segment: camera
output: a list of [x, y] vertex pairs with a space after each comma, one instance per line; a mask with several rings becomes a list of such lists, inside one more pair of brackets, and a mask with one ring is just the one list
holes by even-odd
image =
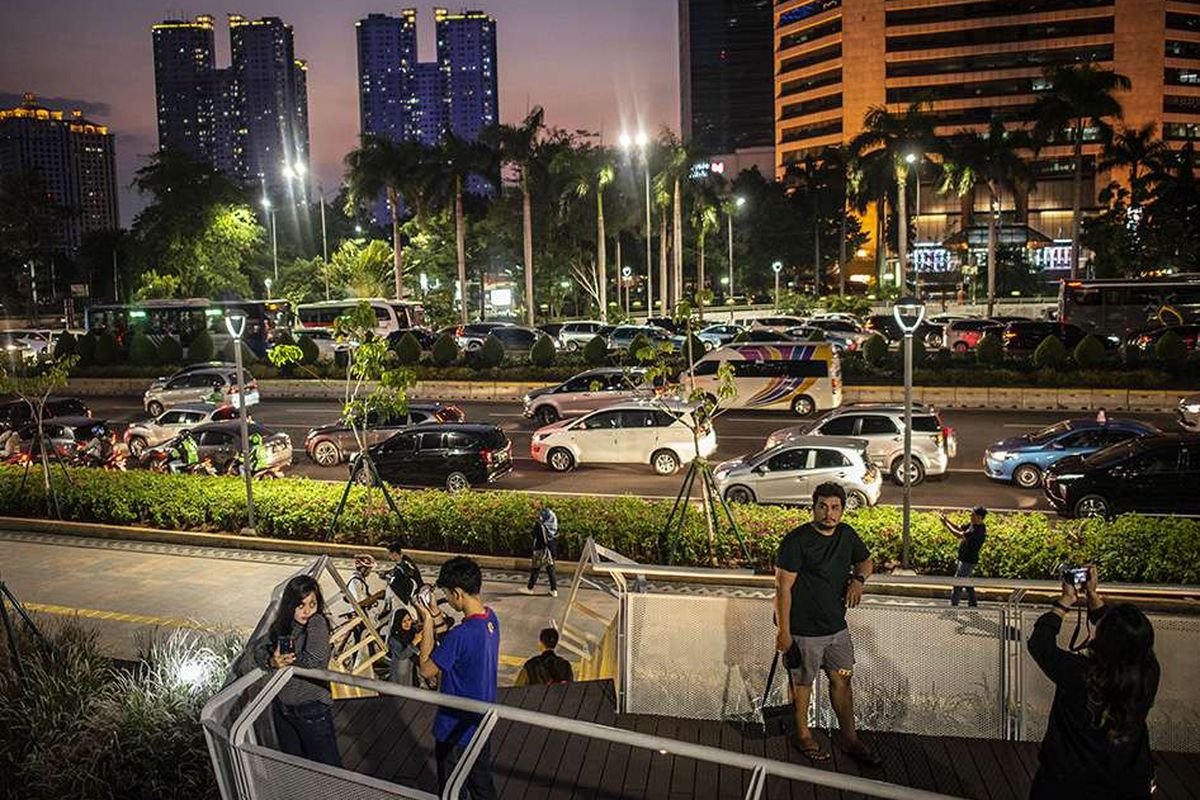
[[1059, 570], [1062, 580], [1066, 583], [1071, 583], [1077, 590], [1087, 585], [1089, 577], [1089, 567], [1080, 567], [1066, 563], [1059, 565]]
[[433, 610], [433, 590], [432, 586], [428, 584], [423, 584], [417, 592], [417, 597], [418, 601], [427, 608]]

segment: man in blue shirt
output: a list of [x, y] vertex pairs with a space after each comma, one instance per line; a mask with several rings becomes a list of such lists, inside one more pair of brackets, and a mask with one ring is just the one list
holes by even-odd
[[[463, 615], [461, 623], [450, 630], [435, 650], [434, 621], [429, 607], [431, 599], [418, 597], [416, 605], [422, 619], [423, 633], [420, 645], [419, 664], [420, 674], [427, 679], [439, 678], [440, 692], [486, 702], [495, 702], [499, 651], [499, 624], [495, 612], [483, 605], [480, 595], [482, 579], [480, 568], [471, 558], [461, 556], [450, 559], [442, 565], [436, 584], [442, 591], [449, 605]], [[481, 716], [440, 706], [434, 721], [435, 752], [440, 790], [444, 790], [451, 774], [477, 729]], [[491, 800], [497, 796], [490, 772], [491, 764], [490, 744], [485, 743], [466, 780], [466, 794], [473, 800]]]

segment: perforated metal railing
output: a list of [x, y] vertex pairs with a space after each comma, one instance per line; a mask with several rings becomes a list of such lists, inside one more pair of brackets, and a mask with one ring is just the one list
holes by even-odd
[[[764, 796], [768, 778], [795, 781], [876, 797], [900, 800], [947, 800], [948, 796], [846, 774], [742, 754], [702, 745], [496, 704], [491, 704], [324, 670], [289, 668], [274, 673], [248, 702], [230, 728], [228, 736], [236, 794], [222, 794], [228, 800], [311, 800], [334, 797], [352, 800], [388, 800], [395, 798], [434, 800], [435, 796], [419, 787], [403, 785], [285, 754], [259, 740], [273, 700], [288, 681], [306, 678], [346, 683], [359, 689], [479, 714], [483, 719], [440, 797], [455, 798], [498, 722], [528, 726], [732, 768], [747, 778], [744, 797], [750, 800]], [[225, 708], [244, 688], [234, 684], [213, 700]]]
[[[1046, 610], [1045, 600], [1027, 601], [1032, 593], [1055, 594], [1060, 584], [1051, 581], [880, 575], [872, 577], [863, 603], [846, 617], [856, 650], [855, 687], [856, 722], [865, 729], [1015, 740], [1036, 740], [1043, 736], [1054, 688], [1029, 657], [1025, 643], [1037, 617]], [[593, 577], [608, 575], [620, 602], [614, 625], [619, 628], [615, 675], [619, 711], [724, 720], [752, 715], [761, 701], [774, 648], [773, 577], [749, 572], [622, 563], [596, 558], [583, 568]], [[1156, 630], [1156, 653], [1163, 667], [1157, 702], [1148, 720], [1155, 748], [1200, 753], [1200, 618], [1196, 613], [1200, 587], [1109, 583], [1101, 588], [1108, 600], [1163, 601], [1183, 606], [1180, 613], [1146, 610]], [[891, 589], [950, 590], [952, 585], [973, 586], [1004, 598], [973, 608], [949, 606], [946, 600], [881, 594]], [[670, 581], [745, 587], [765, 591], [706, 595], [656, 591], [654, 587]], [[823, 675], [814, 691], [810, 717], [814, 725], [836, 726]], [[786, 703], [785, 682], [778, 678], [767, 703]], [[1067, 646], [1076, 621], [1071, 617], [1063, 625], [1060, 644]]]

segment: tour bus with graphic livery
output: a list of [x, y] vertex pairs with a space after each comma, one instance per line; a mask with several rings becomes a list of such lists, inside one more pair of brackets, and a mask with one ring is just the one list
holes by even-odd
[[719, 384], [718, 370], [725, 361], [731, 366], [737, 391], [736, 397], [719, 401], [723, 407], [751, 410], [774, 410], [787, 409], [804, 418], [841, 406], [842, 400], [842, 383], [839, 358], [827, 342], [802, 343], [738, 343], [726, 345], [707, 353], [694, 366], [696, 388], [716, 397]]

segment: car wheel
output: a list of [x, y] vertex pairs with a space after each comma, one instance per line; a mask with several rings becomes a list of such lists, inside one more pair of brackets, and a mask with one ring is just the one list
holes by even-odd
[[579, 344], [576, 340], [572, 340], [567, 342], [566, 349], [570, 352], [577, 352], [579, 349]]
[[312, 458], [319, 465], [325, 467], [334, 466], [341, 462], [342, 458], [341, 452], [336, 444], [329, 440], [322, 440], [315, 444], [312, 450]]
[[1108, 503], [1103, 497], [1093, 494], [1089, 494], [1079, 499], [1076, 503], [1074, 509], [1074, 515], [1079, 518], [1100, 517], [1110, 517], [1110, 508]]
[[[921, 484], [925, 477], [925, 470], [919, 459], [913, 458], [910, 461], [910, 483], [912, 487]], [[891, 466], [891, 475], [894, 482], [900, 486], [904, 486], [904, 480], [903, 476], [904, 468], [904, 461], [902, 457], [896, 459]]]
[[794, 399], [791, 405], [791, 409], [794, 414], [800, 417], [811, 417], [816, 411], [816, 405], [814, 400], [805, 394]]
[[460, 472], [452, 472], [447, 476], [446, 483], [446, 487], [448, 491], [453, 493], [465, 491], [470, 488], [470, 482], [466, 475]]
[[133, 436], [129, 442], [129, 450], [131, 455], [136, 458], [140, 458], [147, 448], [148, 447], [148, 443], [145, 438], [138, 436]]
[[158, 401], [150, 401], [146, 406], [146, 410], [151, 416], [156, 417], [160, 415], [165, 409], [162, 403]]
[[711, 341], [703, 340], [702, 344], [704, 352], [710, 352], [714, 349], [714, 345]]
[[356, 478], [356, 482], [363, 486], [370, 486], [375, 485], [375, 482], [371, 476], [371, 474], [368, 469], [364, 468], [357, 472]]
[[1022, 488], [1029, 489], [1038, 487], [1041, 482], [1041, 472], [1039, 468], [1033, 465], [1027, 464], [1022, 464], [1015, 469], [1013, 473], [1013, 480], [1016, 485]]
[[571, 452], [565, 448], [558, 447], [550, 451], [547, 457], [547, 463], [551, 469], [557, 472], [565, 472], [571, 470], [575, 464], [575, 459]]
[[955, 343], [953, 347], [954, 351], [961, 353], [968, 352], [969, 346], [964, 342], [959, 341]]
[[725, 495], [725, 500], [731, 503], [748, 504], [752, 504], [756, 502], [756, 498], [752, 490], [747, 487], [739, 485], [735, 485], [726, 490]]
[[655, 452], [651, 457], [651, 464], [656, 474], [663, 475], [670, 475], [675, 473], [679, 469], [680, 463], [678, 456], [672, 451], [664, 449]]
[[847, 493], [846, 502], [846, 511], [855, 511], [860, 509], [869, 507], [869, 503], [868, 499], [862, 492], [856, 491], [851, 491]]
[[478, 350], [482, 348], [482, 343], [475, 341], [469, 341], [464, 349], [468, 352], [473, 352]]
[[555, 407], [548, 405], [543, 405], [535, 409], [534, 416], [535, 420], [541, 425], [549, 425], [559, 420], [560, 416], [558, 411]]

